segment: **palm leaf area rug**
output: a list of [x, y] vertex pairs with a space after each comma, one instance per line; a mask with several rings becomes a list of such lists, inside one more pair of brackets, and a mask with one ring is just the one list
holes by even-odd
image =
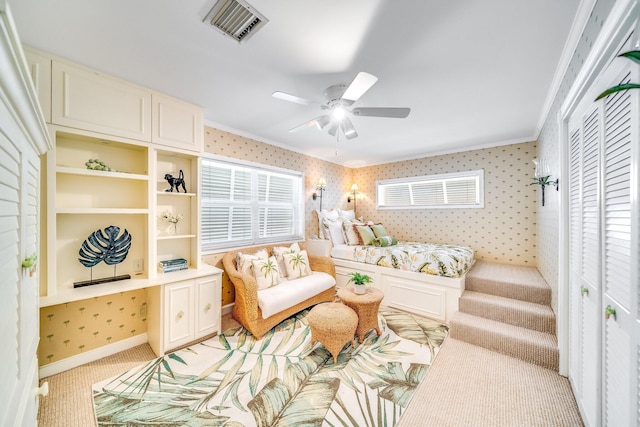
[[236, 427], [261, 426], [395, 426], [418, 385], [424, 377], [448, 331], [446, 326], [431, 320], [387, 308], [380, 308], [379, 318], [382, 334], [378, 337], [372, 329], [361, 344], [344, 346], [335, 365], [332, 357], [322, 344], [311, 345], [311, 335], [306, 318], [308, 309], [285, 321], [257, 340], [244, 327], [230, 330], [206, 341], [158, 358], [118, 376], [94, 385], [93, 396], [97, 422], [100, 427], [113, 426], [221, 426]]

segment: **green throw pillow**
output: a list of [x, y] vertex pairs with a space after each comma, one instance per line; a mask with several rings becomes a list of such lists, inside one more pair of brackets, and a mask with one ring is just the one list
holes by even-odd
[[359, 239], [359, 243], [362, 245], [371, 245], [376, 236], [374, 234], [370, 227], [365, 225], [357, 225], [356, 228], [360, 238]]
[[395, 245], [398, 243], [396, 238], [392, 236], [381, 236], [376, 238], [372, 241], [372, 245], [377, 246], [383, 247], [388, 246]]
[[381, 224], [377, 224], [372, 226], [371, 227], [376, 237], [388, 236], [388, 234], [383, 225]]

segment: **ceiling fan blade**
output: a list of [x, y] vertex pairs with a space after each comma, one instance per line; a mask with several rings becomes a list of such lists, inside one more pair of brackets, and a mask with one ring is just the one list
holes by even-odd
[[322, 115], [324, 116], [320, 116], [313, 120], [317, 121], [316, 122], [315, 125], [320, 129], [324, 128], [326, 125], [330, 123], [331, 119], [332, 118], [328, 115]]
[[341, 99], [350, 101], [355, 102], [365, 93], [377, 82], [378, 78], [368, 73], [364, 72], [360, 72], [354, 79], [346, 90]]
[[340, 126], [342, 131], [347, 139], [352, 139], [358, 136], [358, 135], [351, 121], [346, 117], [340, 122]]
[[328, 115], [324, 115], [315, 118], [311, 120], [293, 128], [288, 131], [291, 132], [296, 132], [303, 129], [313, 126], [317, 126], [320, 130], [330, 122], [330, 118]]
[[409, 114], [411, 110], [410, 108], [381, 107], [364, 107], [352, 109], [352, 113], [356, 116], [386, 117], [391, 118], [406, 118]]
[[334, 121], [331, 125], [328, 130], [328, 132], [331, 136], [335, 136], [338, 128], [338, 122], [336, 121]]
[[280, 91], [272, 92], [273, 97], [278, 99], [303, 105], [319, 105], [319, 102], [303, 98]]

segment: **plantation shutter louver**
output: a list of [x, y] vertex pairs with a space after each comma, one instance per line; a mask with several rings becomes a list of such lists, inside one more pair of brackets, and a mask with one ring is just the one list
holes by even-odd
[[377, 205], [378, 209], [409, 208], [415, 209], [446, 208], [484, 207], [482, 190], [483, 170], [466, 172], [386, 180], [377, 182]]
[[202, 234], [203, 250], [271, 242], [279, 240], [302, 239], [302, 231], [300, 212], [302, 175], [273, 172], [260, 167], [255, 167], [208, 159], [202, 159]]

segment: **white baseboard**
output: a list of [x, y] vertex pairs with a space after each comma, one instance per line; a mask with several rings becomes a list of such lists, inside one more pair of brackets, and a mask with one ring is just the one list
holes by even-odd
[[103, 346], [56, 362], [41, 366], [39, 370], [39, 377], [42, 378], [57, 374], [65, 371], [105, 357], [134, 347], [148, 342], [148, 333], [138, 335]]
[[234, 303], [230, 303], [222, 307], [221, 314], [224, 315], [228, 314], [232, 312], [232, 310]]

